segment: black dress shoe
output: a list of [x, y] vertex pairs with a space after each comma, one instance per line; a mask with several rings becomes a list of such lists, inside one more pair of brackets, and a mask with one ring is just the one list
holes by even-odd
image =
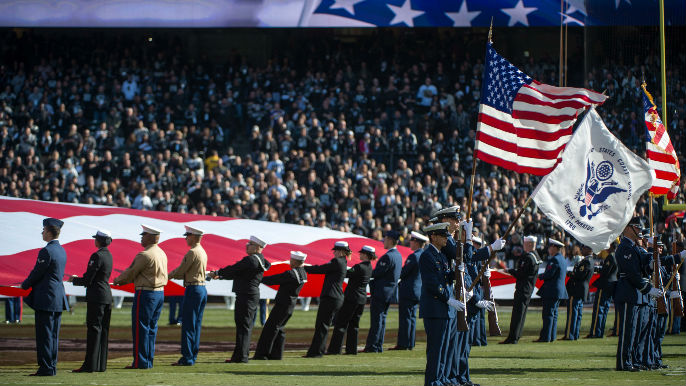
[[507, 339], [505, 340], [497, 343], [500, 344], [514, 344], [515, 342], [511, 340]]
[[549, 343], [549, 341], [545, 340], [543, 340], [539, 338], [539, 339], [533, 341], [533, 342], [540, 343]]
[[191, 366], [191, 364], [179, 361], [172, 363], [171, 366]]
[[396, 346], [390, 348], [387, 350], [409, 350], [409, 348], [396, 345]]
[[70, 372], [74, 373], [91, 373], [92, 371], [85, 369], [82, 366], [81, 368], [75, 369]]
[[254, 356], [250, 359], [255, 360], [266, 360], [269, 358], [262, 356]]
[[617, 371], [622, 371], [635, 372], [639, 372], [641, 371], [640, 368], [632, 366], [628, 366], [628, 367], [617, 369]]
[[321, 355], [313, 355], [307, 354], [302, 357], [304, 358], [321, 358], [324, 356], [320, 354]]
[[480, 386], [479, 384], [471, 382], [472, 381], [468, 381], [464, 383], [463, 382], [462, 386]]

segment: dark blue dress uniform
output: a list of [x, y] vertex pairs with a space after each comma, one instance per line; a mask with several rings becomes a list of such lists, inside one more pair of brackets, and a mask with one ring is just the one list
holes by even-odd
[[[652, 343], [650, 336], [655, 327], [656, 320], [655, 316], [656, 312], [656, 299], [647, 294], [643, 294], [643, 302], [638, 305], [638, 316], [634, 341], [633, 360], [634, 365], [642, 369], [647, 369], [653, 365], [651, 361], [652, 351]], [[641, 274], [643, 279], [650, 281], [653, 270], [652, 263], [652, 253], [641, 247], [639, 250], [641, 252], [640, 256]]]
[[599, 272], [599, 276], [593, 284], [596, 288], [596, 292], [593, 309], [591, 324], [591, 330], [588, 336], [590, 338], [602, 338], [604, 335], [607, 317], [611, 301], [614, 296], [617, 279], [617, 265], [615, 255], [611, 252], [605, 258]]
[[258, 341], [253, 359], [259, 359], [282, 360], [285, 343], [285, 326], [292, 315], [299, 294], [307, 279], [307, 274], [304, 267], [296, 267], [280, 274], [264, 277], [262, 279], [262, 283], [269, 285], [280, 285], [274, 300], [275, 304], [265, 323]]
[[547, 264], [544, 272], [538, 276], [544, 281], [537, 294], [542, 298], [543, 304], [542, 316], [543, 324], [539, 337], [539, 341], [548, 342], [553, 342], [556, 337], [559, 300], [568, 298], [567, 292], [565, 288], [566, 264], [564, 257], [559, 253], [548, 258]]
[[386, 318], [389, 306], [396, 296], [397, 292], [397, 285], [402, 267], [402, 257], [399, 251], [395, 247], [388, 250], [377, 262], [372, 274], [372, 280], [370, 284], [371, 299], [370, 306], [370, 327], [364, 351], [367, 352], [382, 352], [385, 332]]
[[[35, 375], [44, 376], [51, 376], [56, 375], [56, 371], [61, 315], [63, 311], [68, 309], [68, 304], [65, 293], [62, 279], [63, 279], [67, 256], [65, 251], [56, 238], [39, 251], [36, 263], [33, 269], [21, 285], [22, 289], [33, 289], [25, 300], [26, 304], [35, 310], [35, 325], [37, 360], [39, 367]], [[62, 221], [54, 219], [47, 219], [43, 221], [44, 226], [55, 226], [59, 228], [62, 226]]]
[[425, 386], [441, 386], [448, 383], [447, 373], [449, 365], [448, 349], [450, 336], [449, 332], [456, 314], [455, 309], [449, 306], [447, 302], [453, 295], [451, 282], [454, 273], [450, 268], [447, 258], [430, 243], [424, 250], [419, 261], [419, 266], [422, 283], [419, 307], [419, 317], [424, 319], [427, 343], [426, 352], [427, 362], [425, 372]]
[[372, 269], [370, 261], [362, 261], [351, 268], [347, 270], [346, 276], [349, 280], [344, 293], [344, 302], [340, 309], [335, 316], [333, 333], [328, 347], [327, 354], [340, 354], [342, 350], [342, 344], [344, 336], [346, 337], [346, 354], [353, 355], [357, 355], [357, 350], [359, 326], [359, 322], [364, 310], [367, 298], [366, 287], [370, 280], [372, 273]]
[[418, 249], [408, 256], [401, 270], [400, 279], [398, 286], [399, 304], [398, 308], [399, 312], [399, 323], [397, 345], [397, 349], [411, 349], [415, 347], [416, 324], [416, 312], [420, 297], [422, 284], [421, 277], [419, 270], [419, 260], [422, 253], [423, 249]]
[[565, 329], [565, 334], [563, 339], [570, 340], [579, 340], [580, 329], [583, 311], [583, 303], [587, 300], [589, 292], [589, 285], [593, 272], [590, 260], [590, 257], [585, 257], [576, 263], [571, 273], [566, 287], [569, 298], [567, 308], [567, 321]]
[[16, 323], [20, 322], [21, 318], [21, 304], [22, 302], [21, 297], [9, 297], [5, 299], [5, 309], [6, 323]]
[[113, 261], [112, 255], [107, 247], [102, 247], [91, 255], [86, 272], [82, 277], [73, 277], [72, 284], [86, 287], [87, 315], [86, 321], [87, 327], [87, 344], [85, 360], [79, 370], [83, 372], [102, 372], [106, 370], [108, 354], [108, 340], [113, 298], [109, 284]]
[[516, 344], [521, 337], [528, 307], [535, 285], [538, 274], [538, 269], [541, 262], [535, 250], [523, 254], [516, 263], [516, 267], [507, 271], [516, 278], [516, 280], [510, 328], [507, 339], [502, 343], [511, 344]]
[[217, 271], [217, 274], [223, 279], [233, 279], [233, 285], [232, 291], [236, 294], [236, 298], [234, 318], [236, 326], [236, 345], [230, 361], [232, 363], [246, 363], [249, 361], [250, 339], [257, 307], [259, 300], [259, 285], [263, 278], [263, 274], [271, 265], [260, 252], [246, 256], [235, 264], [228, 266]]
[[334, 257], [330, 262], [322, 265], [306, 266], [305, 269], [307, 273], [314, 274], [325, 274], [324, 282], [320, 296], [319, 306], [315, 323], [315, 330], [311, 344], [305, 357], [322, 357], [325, 352], [328, 330], [331, 325], [335, 315], [341, 307], [344, 299], [342, 287], [342, 284], [347, 272], [347, 259], [344, 257]]

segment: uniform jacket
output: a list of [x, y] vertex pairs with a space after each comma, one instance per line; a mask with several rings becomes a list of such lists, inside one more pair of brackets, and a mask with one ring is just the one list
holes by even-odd
[[328, 263], [320, 265], [306, 266], [304, 270], [308, 273], [317, 274], [325, 274], [324, 282], [320, 296], [324, 297], [328, 297], [336, 299], [343, 299], [342, 283], [346, 275], [347, 267], [347, 259], [344, 257], [335, 257], [328, 262]]
[[403, 267], [402, 267], [400, 275], [400, 280], [398, 287], [399, 298], [408, 299], [412, 301], [418, 302], [421, 294], [421, 287], [422, 285], [421, 276], [419, 272], [419, 260], [422, 253], [423, 249], [418, 249], [408, 256]]
[[569, 296], [586, 301], [589, 293], [589, 286], [593, 271], [589, 256], [582, 259], [576, 263], [567, 282], [566, 288]]
[[593, 286], [599, 289], [608, 290], [613, 289], [616, 284], [617, 278], [617, 262], [614, 254], [611, 253], [606, 256], [600, 269], [599, 276], [593, 284]]
[[344, 301], [359, 304], [365, 304], [367, 297], [366, 287], [370, 280], [372, 273], [371, 263], [368, 261], [362, 261], [346, 271], [346, 277], [349, 279], [344, 293]]
[[400, 277], [402, 266], [402, 257], [399, 251], [395, 247], [388, 250], [377, 262], [372, 274], [372, 278], [370, 286], [371, 297], [388, 302], [397, 296], [397, 284]]
[[[477, 250], [475, 248], [471, 243], [465, 243], [463, 255], [465, 264], [465, 273], [464, 278], [465, 288], [469, 288], [476, 279], [484, 261], [487, 261], [490, 256], [488, 247], [484, 247]], [[480, 280], [473, 288], [472, 296], [467, 303], [467, 308], [468, 316], [474, 316], [481, 311], [475, 304], [483, 299], [483, 291]]]
[[131, 265], [114, 280], [115, 284], [120, 285], [131, 283], [133, 282], [136, 288], [142, 287], [151, 288], [162, 288], [168, 283], [167, 268], [167, 257], [164, 251], [156, 244], [152, 244], [147, 247], [136, 255]]
[[549, 256], [545, 270], [545, 271], [538, 276], [544, 281], [541, 287], [537, 293], [541, 298], [562, 299], [567, 299], [568, 297], [565, 287], [566, 269], [566, 263], [564, 257], [559, 253], [554, 256]]
[[25, 299], [26, 303], [35, 310], [54, 312], [61, 312], [68, 309], [68, 304], [66, 297], [62, 280], [63, 279], [66, 262], [66, 252], [60, 244], [58, 240], [52, 240], [43, 248], [39, 251], [36, 263], [33, 269], [21, 285], [22, 289], [32, 288], [31, 292]]
[[279, 285], [279, 288], [275, 297], [274, 302], [281, 304], [289, 304], [289, 309], [292, 310], [296, 303], [299, 293], [307, 279], [307, 274], [305, 271], [304, 267], [297, 267], [276, 275], [268, 276], [262, 278], [262, 283], [269, 285]]
[[107, 247], [103, 247], [91, 255], [86, 272], [84, 273], [83, 277], [73, 277], [73, 285], [86, 286], [86, 300], [91, 303], [112, 304], [112, 296], [109, 281], [112, 269], [113, 259], [111, 254]]
[[420, 272], [422, 283], [419, 307], [419, 317], [424, 318], [442, 318], [446, 319], [455, 317], [456, 313], [455, 309], [451, 307], [447, 304], [448, 299], [453, 295], [452, 287], [448, 280], [455, 274], [450, 268], [447, 258], [430, 243], [424, 250], [419, 261]]
[[516, 278], [515, 291], [517, 294], [529, 298], [533, 292], [538, 274], [539, 266], [541, 262], [540, 259], [535, 251], [523, 253], [516, 263], [516, 267], [508, 270], [508, 273]]
[[232, 291], [237, 294], [248, 294], [253, 295], [259, 293], [259, 285], [263, 278], [264, 272], [272, 265], [266, 260], [262, 254], [258, 253], [246, 256], [235, 264], [228, 266], [217, 271], [217, 273], [222, 279], [233, 280], [233, 284]]
[[180, 265], [176, 269], [169, 273], [169, 279], [184, 279], [184, 286], [201, 284], [205, 282], [207, 259], [207, 255], [203, 247], [199, 243], [191, 248], [189, 250], [185, 255]]
[[618, 280], [615, 292], [615, 302], [623, 302], [631, 304], [645, 304], [646, 300], [644, 296], [649, 292], [652, 287], [648, 279], [644, 278], [642, 272], [642, 263], [645, 259], [646, 252], [642, 251], [633, 241], [626, 237], [622, 237], [620, 243], [615, 252], [616, 259], [618, 267]]

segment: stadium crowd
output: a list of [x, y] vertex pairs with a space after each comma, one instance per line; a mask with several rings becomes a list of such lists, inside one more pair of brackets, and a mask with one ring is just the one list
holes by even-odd
[[[437, 37], [429, 54], [422, 54], [424, 41], [401, 39], [389, 46], [375, 45], [364, 51], [357, 45], [327, 45], [313, 37], [311, 44], [292, 48], [292, 57], [275, 56], [259, 67], [236, 55], [225, 65], [216, 65], [206, 57], [188, 58], [174, 40], [146, 46], [123, 39], [84, 39], [64, 45], [65, 41], [6, 32], [0, 62], [0, 195], [49, 201], [72, 202], [256, 219], [325, 227], [381, 239], [385, 229], [399, 230], [406, 241], [410, 231], [422, 229], [431, 211], [456, 204], [467, 205], [483, 64], [482, 53], [461, 52], [450, 39]], [[643, 68], [657, 69], [657, 56], [618, 58], [604, 66], [591, 69], [586, 76], [586, 87], [605, 92], [611, 97], [599, 110], [609, 128], [639, 155], [643, 152], [644, 125], [640, 81]], [[479, 161], [474, 190], [473, 215], [475, 225], [488, 241], [502, 235], [537, 183], [537, 177], [513, 173]], [[678, 154], [683, 155], [686, 135], [686, 80], [682, 69], [686, 68], [686, 55], [678, 55], [668, 78], [669, 135]], [[507, 246], [507, 258], [521, 248], [521, 233], [565, 238], [539, 211], [529, 206]], [[556, 59], [510, 57], [525, 72], [543, 83], [557, 84]], [[659, 94], [657, 73], [645, 70], [651, 92]], [[647, 200], [641, 200], [636, 209], [639, 215], [647, 215]], [[683, 181], [677, 201], [685, 202]], [[658, 220], [665, 218], [657, 204]]]

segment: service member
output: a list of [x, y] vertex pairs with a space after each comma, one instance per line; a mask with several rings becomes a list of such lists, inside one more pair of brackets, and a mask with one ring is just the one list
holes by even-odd
[[604, 336], [607, 317], [611, 302], [614, 296], [617, 279], [617, 265], [614, 252], [617, 243], [613, 242], [604, 259], [601, 267], [596, 267], [595, 271], [599, 273], [598, 277], [592, 285], [596, 288], [596, 292], [593, 305], [593, 310], [591, 324], [591, 329], [586, 338], [601, 338]]
[[378, 261], [372, 273], [372, 279], [370, 283], [370, 291], [371, 295], [370, 308], [370, 327], [365, 346], [363, 352], [370, 353], [379, 353], [383, 352], [383, 347], [388, 309], [390, 305], [397, 297], [397, 286], [402, 266], [402, 257], [397, 248], [398, 241], [400, 236], [398, 232], [391, 230], [386, 232], [383, 243], [387, 251]]
[[411, 350], [415, 347], [416, 325], [416, 312], [421, 292], [421, 277], [419, 273], [419, 259], [426, 243], [428, 242], [428, 238], [419, 232], [412, 231], [410, 238], [410, 248], [413, 252], [407, 258], [402, 268], [400, 275], [400, 281], [398, 285], [399, 303], [398, 307], [399, 313], [399, 321], [397, 345], [390, 350]]
[[333, 248], [334, 256], [328, 263], [320, 265], [306, 266], [305, 271], [310, 274], [325, 274], [323, 286], [320, 296], [319, 305], [316, 318], [314, 335], [309, 349], [304, 357], [316, 358], [322, 357], [325, 352], [328, 330], [331, 325], [335, 315], [341, 307], [344, 299], [342, 287], [342, 284], [347, 272], [347, 261], [350, 260], [352, 251], [346, 241], [336, 241]]
[[344, 301], [342, 307], [336, 315], [334, 321], [334, 327], [331, 340], [327, 352], [330, 355], [336, 355], [341, 353], [343, 339], [346, 335], [346, 354], [353, 355], [357, 354], [358, 333], [359, 329], [359, 322], [364, 310], [367, 297], [367, 293], [366, 289], [371, 277], [372, 273], [371, 261], [376, 260], [375, 248], [365, 244], [359, 252], [360, 263], [347, 270], [346, 276], [349, 280], [344, 293]]
[[211, 277], [229, 280], [233, 280], [233, 292], [236, 293], [236, 298], [234, 318], [236, 326], [236, 345], [231, 358], [224, 361], [228, 363], [247, 363], [249, 359], [250, 339], [259, 300], [259, 286], [262, 280], [264, 273], [272, 265], [263, 257], [262, 252], [267, 243], [256, 236], [251, 236], [246, 245], [246, 256], [236, 263], [212, 273]]
[[164, 251], [158, 246], [161, 230], [142, 223], [141, 244], [144, 249], [136, 255], [130, 266], [112, 281], [116, 285], [135, 284], [135, 291], [132, 310], [133, 361], [131, 365], [126, 366], [127, 369], [145, 369], [153, 367], [155, 344], [158, 322], [164, 302], [164, 286], [168, 283], [167, 257]]
[[201, 325], [207, 300], [207, 291], [205, 285], [207, 262], [208, 258], [204, 249], [200, 244], [204, 231], [198, 228], [186, 225], [184, 235], [187, 246], [191, 248], [184, 256], [179, 267], [169, 273], [169, 279], [182, 279], [185, 290], [182, 302], [182, 308], [181, 317], [182, 321], [181, 342], [181, 358], [171, 365], [190, 366], [196, 362], [199, 349], [201, 330]]
[[36, 263], [29, 275], [21, 285], [22, 289], [32, 289], [25, 301], [35, 312], [35, 328], [37, 360], [39, 369], [30, 376], [56, 376], [56, 369], [58, 353], [58, 341], [61, 322], [61, 313], [69, 308], [62, 281], [66, 263], [66, 253], [58, 240], [63, 223], [60, 219], [48, 218], [43, 220], [42, 238], [48, 244], [39, 251]]
[[95, 245], [98, 250], [91, 255], [86, 272], [83, 277], [73, 276], [69, 279], [75, 286], [86, 286], [87, 316], [87, 345], [85, 359], [81, 367], [72, 371], [77, 373], [82, 372], [104, 372], [107, 366], [108, 350], [108, 339], [113, 299], [109, 283], [113, 263], [113, 259], [108, 247], [112, 243], [111, 232], [101, 229], [93, 236]]
[[583, 304], [588, 299], [590, 281], [593, 273], [592, 269], [591, 260], [593, 257], [593, 251], [589, 246], [583, 245], [581, 249], [582, 258], [576, 262], [571, 272], [567, 272], [568, 280], [566, 286], [567, 292], [569, 297], [567, 307], [567, 321], [564, 336], [561, 340], [578, 340], [583, 312]]
[[268, 285], [280, 285], [274, 300], [275, 304], [266, 321], [263, 329], [258, 341], [256, 350], [253, 359], [260, 360], [270, 359], [271, 360], [282, 360], [285, 343], [285, 326], [292, 315], [299, 294], [307, 279], [307, 275], [303, 266], [305, 260], [307, 255], [300, 251], [290, 251], [290, 265], [291, 269], [280, 274], [268, 276], [262, 278], [262, 283]]
[[537, 238], [530, 235], [523, 238], [523, 246], [524, 252], [515, 264], [515, 268], [510, 269], [506, 272], [516, 278], [515, 288], [510, 328], [508, 336], [501, 344], [517, 344], [521, 336], [529, 303], [534, 289], [541, 261], [535, 249]]
[[539, 337], [535, 342], [551, 342], [556, 340], [556, 336], [559, 300], [568, 298], [567, 292], [565, 288], [566, 267], [566, 263], [564, 258], [560, 252], [564, 246], [563, 242], [550, 238], [548, 240], [548, 258], [545, 271], [538, 276], [543, 280], [543, 284], [537, 293], [542, 298], [543, 304], [542, 316], [543, 324]]

